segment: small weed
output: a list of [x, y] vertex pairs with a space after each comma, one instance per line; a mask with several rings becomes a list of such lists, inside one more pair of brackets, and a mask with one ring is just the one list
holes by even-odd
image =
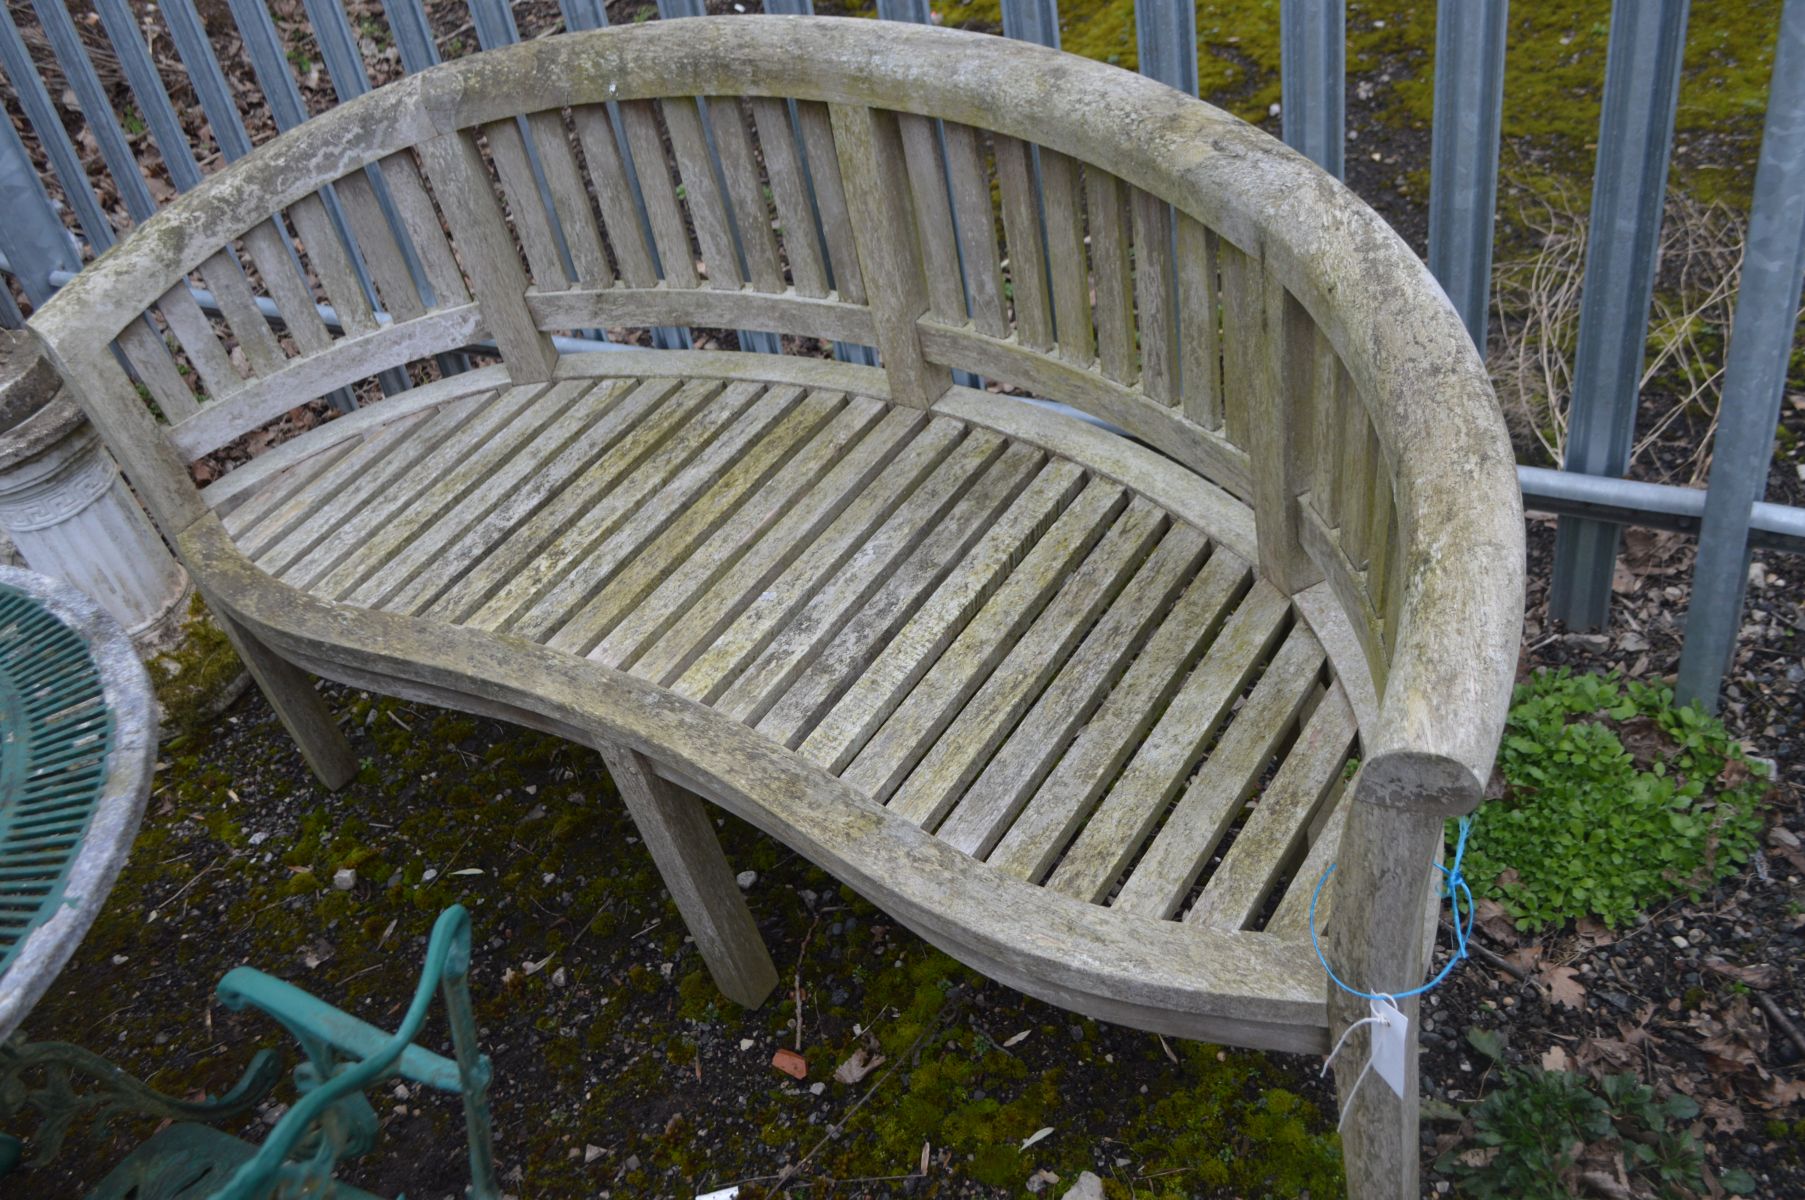
[[1476, 811], [1465, 873], [1477, 894], [1503, 900], [1521, 928], [1532, 930], [1591, 913], [1616, 927], [1659, 899], [1683, 893], [1694, 898], [1745, 863], [1758, 843], [1762, 800], [1769, 786], [1761, 766], [1750, 761], [1720, 723], [1695, 706], [1677, 706], [1670, 688], [1620, 681], [1616, 675], [1574, 674], [1564, 669], [1539, 673], [1517, 688], [1499, 758], [1506, 794]]
[[[1629, 1179], [1636, 1195], [1681, 1196], [1703, 1194], [1701, 1147], [1681, 1124], [1699, 1115], [1697, 1102], [1678, 1092], [1658, 1101], [1653, 1090], [1628, 1073], [1604, 1077], [1596, 1085], [1576, 1073], [1510, 1069], [1502, 1085], [1470, 1111], [1471, 1142], [1444, 1153], [1436, 1168], [1459, 1179], [1462, 1193], [1485, 1200], [1566, 1200], [1591, 1175], [1614, 1180]], [[1738, 1169], [1718, 1176], [1723, 1188], [1732, 1194], [1750, 1194], [1755, 1180]]]

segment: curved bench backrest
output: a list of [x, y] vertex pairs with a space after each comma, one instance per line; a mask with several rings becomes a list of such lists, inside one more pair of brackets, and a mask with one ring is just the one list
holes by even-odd
[[[1456, 767], [1443, 781], [1471, 801], [1489, 766], [1516, 662], [1522, 534], [1511, 450], [1480, 359], [1425, 267], [1381, 220], [1338, 183], [1263, 132], [1131, 73], [1003, 39], [854, 20], [716, 18], [657, 23], [537, 41], [438, 67], [344, 105], [292, 131], [186, 195], [86, 272], [33, 319], [167, 529], [205, 514], [183, 468], [306, 399], [487, 335], [516, 382], [544, 381], [558, 368], [551, 333], [579, 328], [683, 324], [771, 331], [878, 346], [895, 403], [928, 406], [946, 395], [956, 368], [1085, 410], [1210, 481], [1257, 532], [1261, 571], [1289, 593], [1325, 579], [1349, 617], [1385, 703], [1380, 731], [1368, 731], [1365, 754], [1428, 753]], [[287, 345], [263, 322], [235, 260], [249, 263], [287, 321]], [[154, 427], [106, 346], [115, 341], [168, 424]], [[340, 209], [381, 304], [371, 305], [333, 221]], [[216, 294], [224, 321], [209, 321], [184, 288], [192, 271]], [[383, 211], [384, 193], [415, 252], [416, 270]], [[290, 226], [320, 293], [295, 271]], [[338, 309], [342, 333], [318, 321], [316, 298]]]

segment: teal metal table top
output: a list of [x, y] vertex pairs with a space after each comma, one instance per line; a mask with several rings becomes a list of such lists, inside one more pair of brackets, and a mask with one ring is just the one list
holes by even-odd
[[10, 1035], [68, 960], [105, 900], [135, 836], [153, 769], [157, 730], [149, 681], [126, 634], [96, 603], [74, 589], [27, 571], [0, 567], [0, 1041]]

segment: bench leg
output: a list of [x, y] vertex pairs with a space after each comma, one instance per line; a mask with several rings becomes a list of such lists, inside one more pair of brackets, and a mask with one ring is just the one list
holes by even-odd
[[[1436, 848], [1442, 836], [1442, 820], [1430, 816], [1356, 802], [1338, 848], [1334, 907], [1325, 949], [1339, 976], [1350, 985], [1370, 992], [1388, 988], [1406, 990], [1424, 980], [1422, 914], [1427, 903]], [[1365, 1027], [1350, 1035], [1334, 1066], [1345, 1115], [1341, 1133], [1350, 1200], [1418, 1200], [1420, 1155], [1418, 1074], [1419, 1002], [1414, 997], [1398, 1004], [1411, 1023], [1402, 1098], [1372, 1072], [1348, 1103], [1348, 1094], [1371, 1056]], [[1338, 1040], [1350, 1023], [1371, 1015], [1369, 1003], [1330, 984], [1328, 998], [1331, 1040]]]
[[300, 750], [310, 769], [328, 790], [337, 791], [357, 775], [358, 765], [350, 746], [308, 675], [288, 662], [214, 607], [212, 611], [230, 642]]
[[777, 985], [777, 973], [717, 839], [704, 800], [656, 775], [650, 762], [635, 751], [605, 748], [603, 759], [719, 990], [746, 1008], [758, 1008]]

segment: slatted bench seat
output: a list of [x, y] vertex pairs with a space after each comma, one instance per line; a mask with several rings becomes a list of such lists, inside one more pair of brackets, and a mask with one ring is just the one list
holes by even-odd
[[[1309, 939], [1312, 891], [1337, 866], [1315, 917], [1343, 977], [1399, 991], [1422, 978], [1423, 926], [1443, 819], [1477, 804], [1503, 722], [1521, 619], [1522, 531], [1510, 449], [1477, 354], [1423, 267], [1373, 213], [1299, 156], [1216, 110], [1118, 70], [999, 39], [849, 21], [722, 17], [555, 38], [437, 67], [312, 120], [190, 192], [78, 277], [31, 321], [319, 775], [336, 786], [355, 766], [308, 673], [547, 728], [600, 750], [717, 982], [736, 1001], [760, 1003], [777, 976], [715, 840], [705, 800], [732, 810], [838, 875], [913, 929], [994, 978], [1077, 1011], [1166, 1033], [1318, 1052], [1362, 1007], [1330, 991]], [[1415, 1103], [1368, 1086], [1347, 1121], [1350, 1174], [1359, 1195], [1415, 1195]], [[313, 399], [399, 369], [417, 384], [284, 442], [197, 489], [187, 467]], [[560, 354], [556, 334], [683, 325], [777, 333], [802, 353], [632, 349]], [[812, 352], [827, 343], [876, 347], [878, 367]], [[457, 372], [455, 354], [482, 340], [496, 352]], [[198, 309], [187, 283], [206, 284], [220, 315]]]

